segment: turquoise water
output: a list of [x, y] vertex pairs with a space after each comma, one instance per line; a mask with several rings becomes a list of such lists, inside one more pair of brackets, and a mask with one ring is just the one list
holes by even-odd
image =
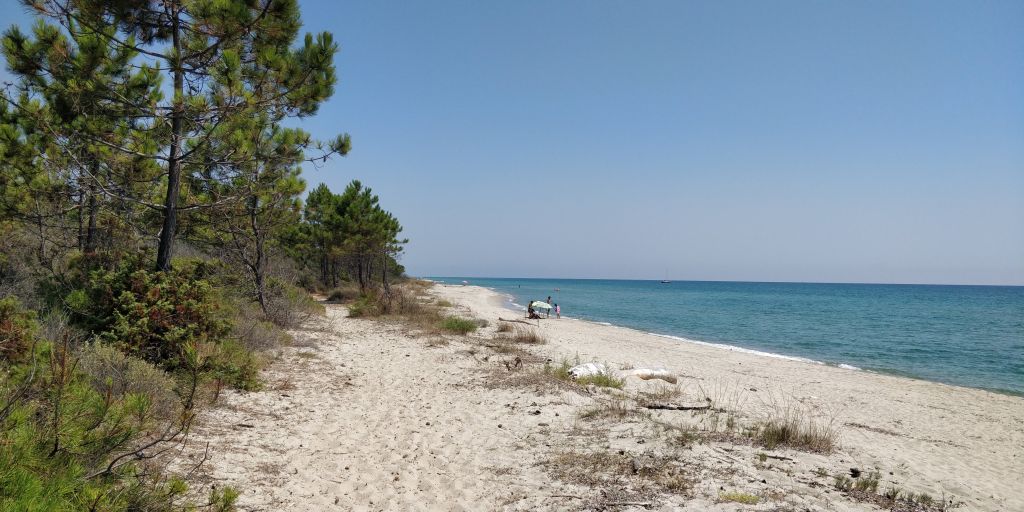
[[456, 284], [463, 280], [501, 292], [519, 304], [552, 296], [552, 301], [561, 304], [564, 316], [614, 324], [652, 333], [841, 365], [1024, 396], [1024, 287], [912, 285], [707, 282], [678, 281], [666, 285], [655, 281], [526, 279], [441, 277], [432, 279]]

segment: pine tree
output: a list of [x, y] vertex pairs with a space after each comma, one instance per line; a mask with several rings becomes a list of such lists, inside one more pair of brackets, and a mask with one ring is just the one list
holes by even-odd
[[[195, 182], [206, 180], [232, 181], [259, 157], [255, 144], [235, 145], [228, 142], [264, 132], [287, 118], [300, 118], [315, 114], [320, 104], [331, 96], [336, 79], [332, 56], [338, 50], [330, 33], [307, 34], [299, 47], [293, 48], [301, 25], [297, 0], [26, 0], [26, 4], [51, 24], [38, 24], [33, 40], [14, 28], [5, 34], [4, 49], [23, 90], [51, 102], [57, 98], [77, 116], [90, 128], [72, 134], [51, 119], [39, 119], [49, 132], [66, 134], [54, 139], [68, 157], [100, 146], [110, 153], [104, 159], [122, 183], [133, 183], [136, 187], [111, 187], [94, 172], [82, 172], [86, 182], [106, 195], [147, 207], [156, 213], [159, 229], [156, 267], [161, 270], [169, 270], [180, 213], [219, 206], [206, 201], [210, 196], [188, 194]], [[76, 53], [90, 58], [63, 60], [65, 76], [78, 76], [76, 81], [46, 79], [51, 70], [34, 64], [40, 54]], [[324, 145], [307, 138], [299, 149], [317, 148], [321, 153], [307, 158], [320, 159], [348, 149], [348, 135], [342, 135]], [[87, 69], [105, 70], [95, 82], [88, 78]], [[246, 200], [242, 194], [219, 199], [223, 202]], [[264, 125], [254, 129], [246, 119], [263, 119]], [[14, 98], [6, 97], [9, 106], [18, 104]], [[143, 172], [148, 165], [159, 172]], [[94, 163], [84, 160], [85, 170]], [[141, 191], [139, 182], [150, 184]]]

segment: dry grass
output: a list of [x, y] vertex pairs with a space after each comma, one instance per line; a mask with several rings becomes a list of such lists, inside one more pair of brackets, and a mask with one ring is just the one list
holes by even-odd
[[774, 449], [781, 446], [813, 452], [827, 454], [834, 451], [838, 443], [838, 432], [834, 426], [834, 422], [817, 420], [807, 411], [799, 407], [786, 407], [780, 410], [773, 411], [766, 420], [759, 424], [752, 434], [753, 441], [769, 449]]
[[512, 332], [513, 328], [512, 324], [508, 322], [500, 321], [497, 327], [496, 332], [501, 333]]
[[[511, 328], [511, 333], [503, 337], [516, 343], [533, 344], [542, 344], [546, 343], [547, 339], [533, 329], [525, 327], [521, 327], [517, 325]], [[499, 333], [502, 325], [509, 325], [502, 322], [499, 326]], [[507, 330], [503, 332], [510, 332]]]
[[599, 403], [584, 409], [579, 414], [579, 418], [587, 420], [606, 419], [623, 420], [627, 418], [635, 417], [646, 418], [650, 416], [649, 412], [645, 410], [636, 408], [629, 401], [618, 399]]
[[690, 475], [671, 458], [649, 454], [631, 454], [623, 451], [615, 452], [590, 452], [570, 451], [556, 455], [545, 464], [547, 470], [555, 477], [565, 482], [606, 490], [625, 489], [656, 491], [687, 494], [693, 486], [693, 481]]
[[637, 402], [642, 406], [660, 404], [675, 403], [682, 395], [682, 391], [677, 385], [659, 385], [654, 391], [641, 391], [637, 393], [636, 398]]

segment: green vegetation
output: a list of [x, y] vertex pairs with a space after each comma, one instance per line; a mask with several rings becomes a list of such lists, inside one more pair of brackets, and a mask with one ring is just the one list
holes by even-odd
[[624, 379], [619, 378], [609, 373], [605, 372], [581, 377], [575, 380], [580, 386], [594, 385], [600, 387], [606, 387], [610, 388], [621, 389], [624, 387], [625, 383]]
[[297, 127], [296, 119], [312, 116], [334, 92], [336, 46], [330, 33], [302, 35], [297, 0], [169, 0], [165, 2], [24, 1], [38, 19], [30, 28], [12, 27], [3, 32], [1, 48], [12, 83], [0, 92], [0, 267], [0, 510], [231, 510], [238, 492], [221, 488], [197, 505], [187, 503], [185, 482], [168, 470], [164, 455], [182, 446], [199, 409], [217, 399], [222, 389], [259, 390], [264, 352], [290, 340], [288, 332], [324, 310], [307, 292], [335, 288], [332, 301], [356, 300], [367, 314], [413, 313], [417, 306], [389, 286], [404, 272], [397, 260], [404, 242], [398, 220], [379, 206], [379, 198], [356, 180], [339, 195], [320, 185], [303, 204], [302, 164], [348, 153], [351, 140], [343, 134], [321, 142]]
[[[558, 365], [552, 365], [546, 362], [543, 368], [543, 373], [557, 380], [572, 383], [581, 386], [596, 385], [594, 386], [621, 389], [625, 386], [625, 380], [614, 376], [609, 372], [604, 372], [592, 375], [584, 376], [577, 378], [570, 373], [570, 369], [574, 366], [567, 359], [563, 359]], [[579, 364], [578, 357], [576, 363]]]
[[472, 320], [453, 316], [449, 316], [444, 319], [441, 324], [442, 329], [451, 332], [464, 335], [474, 331], [479, 327], [476, 322]]

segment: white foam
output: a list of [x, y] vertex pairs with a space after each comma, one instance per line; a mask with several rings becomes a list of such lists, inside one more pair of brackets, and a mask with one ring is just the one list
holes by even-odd
[[856, 370], [860, 371], [862, 369], [860, 368], [855, 366], [844, 364], [838, 364], [839, 369], [840, 368], [852, 370]]
[[795, 361], [817, 364], [824, 364], [822, 362], [806, 358], [785, 355], [743, 348], [730, 345], [700, 341], [677, 336], [654, 333], [646, 333], [651, 335], [675, 340], [699, 345], [713, 347], [738, 352], [773, 358]]

